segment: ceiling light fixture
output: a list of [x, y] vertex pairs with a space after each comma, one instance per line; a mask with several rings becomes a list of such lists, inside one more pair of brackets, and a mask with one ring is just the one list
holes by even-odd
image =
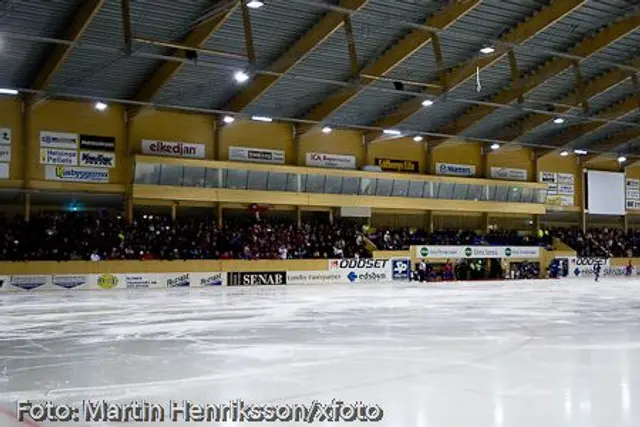
[[427, 107], [432, 106], [434, 103], [434, 101], [429, 99], [425, 99], [427, 100], [422, 101], [422, 106]]
[[249, 78], [249, 76], [246, 72], [242, 71], [239, 71], [234, 74], [234, 78], [238, 83], [242, 83], [246, 82]]
[[564, 118], [558, 117], [553, 120], [553, 123], [557, 124], [561, 124], [565, 122]]
[[234, 122], [235, 120], [235, 118], [227, 115], [228, 116], [224, 116], [223, 121], [224, 123], [229, 124]]
[[18, 93], [18, 91], [13, 89], [0, 88], [0, 94], [15, 95], [19, 94]]
[[94, 108], [99, 111], [104, 111], [106, 110], [108, 106], [106, 103], [100, 102], [96, 102]]
[[579, 149], [575, 149], [574, 152], [575, 154], [580, 155], [586, 155], [589, 153], [585, 150]]
[[480, 49], [480, 51], [481, 53], [486, 54], [491, 54], [495, 52], [495, 48], [491, 46], [486, 46]]
[[255, 121], [266, 122], [272, 122], [273, 120], [272, 118], [264, 116], [252, 116], [251, 119]]
[[423, 141], [423, 137], [419, 135], [417, 136], [416, 136], [412, 139], [416, 142], [421, 142]]
[[333, 129], [330, 127], [326, 126], [322, 128], [322, 132], [326, 134], [327, 134], [331, 133]]
[[401, 135], [401, 132], [398, 130], [390, 129], [387, 129], [383, 130], [383, 133], [389, 135], [393, 135], [397, 136]]
[[617, 159], [619, 163], [623, 163], [627, 161], [627, 158], [624, 156], [619, 156], [621, 157], [617, 157], [619, 158]]
[[264, 2], [263, 2], [259, 0], [251, 0], [247, 2], [247, 7], [254, 9], [257, 9], [263, 6], [264, 6]]
[[560, 152], [560, 156], [565, 157], [569, 155], [569, 152], [566, 150], [564, 150]]
[[496, 143], [495, 143], [491, 145], [491, 149], [494, 150], [498, 150], [500, 148], [500, 144]]

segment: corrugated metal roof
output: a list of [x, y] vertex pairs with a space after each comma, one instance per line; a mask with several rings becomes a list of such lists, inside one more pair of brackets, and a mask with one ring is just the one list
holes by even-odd
[[633, 93], [633, 85], [630, 79], [627, 79], [626, 81], [616, 86], [605, 92], [603, 92], [592, 98], [589, 102], [590, 110], [596, 113], [607, 107], [616, 103], [616, 102], [625, 98]]
[[464, 131], [462, 135], [470, 137], [483, 138], [498, 138], [502, 130], [509, 125], [526, 116], [531, 113], [517, 108], [503, 108], [498, 110], [481, 121], [473, 125]]

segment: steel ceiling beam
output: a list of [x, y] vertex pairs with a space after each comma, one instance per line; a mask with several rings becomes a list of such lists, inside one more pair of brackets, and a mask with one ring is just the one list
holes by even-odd
[[85, 0], [77, 10], [63, 32], [62, 38], [71, 42], [69, 45], [56, 45], [52, 53], [47, 59], [39, 68], [40, 70], [30, 86], [33, 90], [42, 90], [46, 88], [69, 55], [77, 42], [82, 36], [95, 16], [103, 5], [104, 0]]
[[[590, 122], [588, 123], [583, 123], [570, 126], [560, 135], [547, 141], [545, 145], [556, 147], [556, 149], [546, 148], [542, 150], [537, 150], [538, 157], [543, 157], [557, 150], [562, 150], [569, 149], [571, 142], [587, 134], [595, 131], [608, 124], [605, 122]], [[596, 118], [611, 119], [618, 119], [632, 112], [639, 107], [635, 96], [630, 96], [606, 108], [595, 116]], [[603, 149], [594, 145], [590, 145], [587, 149], [593, 149], [599, 151]]]
[[[629, 79], [630, 76], [628, 72], [619, 68], [614, 68], [601, 75], [594, 78], [586, 82], [585, 89], [585, 98], [590, 99], [613, 88]], [[519, 138], [539, 127], [550, 122], [553, 118], [552, 116], [533, 113], [528, 115], [514, 124], [510, 125], [500, 134], [499, 138], [517, 143]], [[574, 89], [570, 94], [562, 98], [551, 102], [556, 106], [553, 112], [560, 115], [568, 113], [573, 109], [578, 107], [581, 97], [578, 91]], [[635, 67], [640, 66], [640, 58], [635, 58], [630, 64]]]
[[[627, 143], [637, 138], [640, 138], [640, 129], [632, 128], [614, 134], [593, 144], [589, 147], [595, 150], [607, 152], [614, 150], [619, 146]], [[602, 154], [593, 153], [581, 157], [584, 163], [598, 159], [601, 159], [605, 156]]]
[[[344, 25], [344, 13], [331, 11], [324, 14], [322, 18], [298, 40], [294, 43], [277, 59], [268, 67], [268, 71], [282, 74], [286, 73], [301, 61], [318, 46]], [[226, 108], [232, 111], [239, 112], [262, 95], [279, 80], [281, 76], [258, 74], [229, 102]], [[339, 5], [353, 11], [363, 8], [370, 0], [341, 0]]]
[[[640, 25], [640, 15], [634, 14], [602, 29], [594, 35], [585, 38], [569, 51], [570, 54], [584, 59], [636, 30]], [[490, 102], [505, 104], [515, 101], [521, 94], [525, 94], [534, 89], [549, 79], [573, 66], [574, 60], [567, 58], [557, 57], [548, 61], [537, 69], [521, 82], [523, 87], [520, 91], [509, 88], [498, 93], [490, 98]], [[498, 107], [484, 105], [471, 107], [460, 117], [441, 129], [442, 133], [459, 134], [497, 110]]]
[[[138, 91], [134, 99], [141, 102], [147, 102], [151, 100], [160, 89], [164, 85], [182, 68], [185, 62], [171, 61], [166, 61], [155, 70], [145, 81]], [[238, 7], [238, 2], [235, 2], [227, 11], [209, 19], [205, 20], [200, 23], [190, 31], [181, 43], [181, 45], [196, 48], [201, 48], [204, 44], [214, 33], [220, 29]], [[173, 54], [174, 57], [186, 58], [185, 50], [177, 49]]]
[[[554, 0], [551, 4], [543, 8], [528, 19], [520, 23], [500, 38], [499, 42], [510, 45], [523, 43], [551, 26], [584, 4], [586, 0]], [[507, 56], [510, 48], [506, 46], [496, 46], [496, 53], [485, 55], [468, 60], [457, 66], [447, 73], [444, 78], [450, 91], [473, 77], [478, 69], [483, 70], [495, 64]], [[393, 112], [383, 119], [377, 122], [376, 126], [384, 128], [392, 128], [403, 122], [418, 112], [422, 107], [420, 99], [411, 99], [396, 106]], [[425, 94], [438, 95], [432, 88], [425, 88]], [[367, 139], [375, 139], [381, 135], [372, 133], [367, 135]]]
[[[398, 41], [394, 41], [378, 59], [362, 71], [362, 75], [380, 77], [384, 76], [420, 49], [433, 40], [434, 34], [423, 30], [413, 29]], [[328, 117], [355, 97], [367, 86], [375, 82], [374, 78], [362, 76], [359, 87], [346, 87], [336, 91], [312, 109], [305, 117], [310, 120], [321, 121]], [[426, 19], [425, 25], [442, 29], [448, 28], [462, 17], [481, 4], [482, 0], [457, 1]], [[310, 130], [302, 128], [297, 130], [301, 133]], [[440, 94], [440, 89], [435, 90]]]
[[123, 32], [123, 36], [125, 48], [125, 53], [130, 56], [132, 52], [132, 34], [131, 11], [131, 0], [121, 0], [121, 19]]

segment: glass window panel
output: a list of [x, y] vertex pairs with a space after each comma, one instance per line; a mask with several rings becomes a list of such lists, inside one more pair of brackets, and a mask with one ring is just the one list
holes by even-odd
[[265, 191], [267, 187], [268, 172], [262, 171], [249, 171], [247, 189], [254, 190]]
[[161, 165], [160, 182], [161, 185], [173, 185], [178, 186], [182, 185], [183, 166], [175, 165]]
[[395, 197], [407, 197], [409, 189], [409, 181], [405, 180], [394, 180], [392, 190], [392, 196]]
[[521, 198], [521, 202], [526, 203], [533, 203], [534, 195], [534, 190], [530, 188], [524, 188], [522, 189]]
[[387, 197], [391, 195], [391, 191], [393, 183], [393, 181], [388, 179], [378, 179], [376, 193], [374, 195]]
[[508, 199], [508, 193], [510, 189], [510, 187], [504, 186], [496, 186], [495, 194], [495, 198], [494, 201], [502, 202], [506, 202]]
[[322, 193], [324, 189], [324, 184], [326, 176], [324, 175], [317, 175], [308, 175], [306, 181], [305, 192], [318, 193]]
[[267, 191], [286, 191], [287, 187], [287, 180], [289, 174], [285, 173], [275, 172], [269, 172]]
[[225, 169], [225, 178], [226, 188], [231, 189], [247, 189], [247, 185], [248, 171], [239, 169]]
[[[288, 174], [287, 179], [287, 191], [292, 192], [297, 192], [299, 191], [298, 186], [298, 174]], [[301, 181], [302, 182], [304, 182], [306, 175], [300, 175]], [[301, 189], [303, 189], [305, 185], [301, 185]]]
[[374, 195], [376, 189], [377, 181], [376, 179], [366, 178], [362, 178], [361, 181], [360, 194], [363, 195]]
[[439, 183], [434, 182], [430, 182], [426, 181], [428, 182], [424, 182], [424, 192], [423, 197], [426, 198], [435, 198], [435, 196], [439, 190]]
[[466, 200], [468, 197], [469, 184], [453, 184], [454, 188], [453, 186], [452, 198], [456, 200]]
[[160, 176], [161, 170], [160, 165], [157, 165], [145, 163], [137, 163], [135, 170], [135, 182], [138, 184], [144, 184], [155, 185], [159, 184], [160, 180]]
[[453, 198], [453, 194], [454, 184], [448, 183], [439, 183], [439, 191], [435, 193], [437, 198], [442, 199], [451, 199]]
[[545, 189], [539, 189], [541, 190], [536, 190], [536, 202], [539, 203], [546, 203], [547, 195], [547, 190]]
[[512, 202], [520, 202], [521, 200], [522, 189], [519, 187], [510, 187], [508, 190], [508, 200]]
[[484, 186], [478, 185], [469, 185], [469, 187], [467, 195], [467, 199], [476, 201], [481, 200], [483, 191], [484, 191]]
[[343, 178], [339, 176], [331, 176], [327, 175], [325, 182], [325, 187], [324, 192], [328, 194], [341, 194], [342, 190], [342, 184]]
[[343, 181], [342, 194], [358, 195], [359, 191], [360, 183], [360, 178], [356, 177], [344, 177]]
[[488, 186], [488, 191], [487, 188], [483, 189], [483, 195], [481, 200], [495, 201], [496, 199], [496, 186], [490, 185], [492, 186]]
[[183, 186], [188, 187], [205, 187], [205, 168], [199, 167], [185, 166], [183, 173]]
[[407, 197], [414, 198], [422, 198], [424, 190], [424, 182], [420, 181], [410, 181], [409, 184], [408, 188]]
[[219, 181], [220, 170], [218, 169], [206, 168], [205, 176], [204, 181], [205, 179], [204, 185], [208, 188], [219, 188], [221, 187]]

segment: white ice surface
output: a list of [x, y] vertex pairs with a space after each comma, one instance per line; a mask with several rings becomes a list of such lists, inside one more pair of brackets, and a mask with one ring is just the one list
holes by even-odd
[[84, 399], [139, 400], [161, 403], [171, 398], [213, 403], [239, 398], [261, 403], [300, 403], [335, 398], [379, 404], [385, 412], [383, 421], [372, 425], [399, 427], [592, 427], [640, 426], [640, 281], [604, 279], [599, 284], [586, 280], [480, 283], [307, 286], [85, 292], [0, 294], [0, 403], [26, 399], [78, 402]]

